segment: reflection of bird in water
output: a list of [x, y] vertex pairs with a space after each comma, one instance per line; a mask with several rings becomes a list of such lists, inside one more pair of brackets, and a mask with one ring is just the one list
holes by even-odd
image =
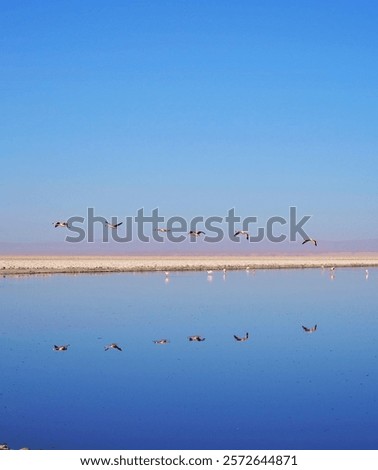
[[110, 228], [115, 229], [123, 223], [124, 222], [122, 222], [115, 224], [110, 223], [106, 221], [105, 220], [105, 224]]
[[156, 344], [168, 344], [169, 342], [169, 340], [165, 339], [162, 339], [158, 340], [154, 340], [153, 342]]
[[5, 443], [0, 443], [0, 450], [10, 450], [9, 446]]
[[189, 341], [198, 342], [206, 341], [204, 340], [206, 339], [200, 336], [196, 335], [194, 336], [190, 336], [188, 337]]
[[112, 343], [106, 346], [105, 347], [105, 351], [109, 350], [110, 349], [116, 349], [120, 351], [122, 351], [122, 350], [116, 343]]
[[68, 349], [69, 345], [68, 344], [66, 345], [54, 345], [53, 348], [55, 351], [66, 351]]
[[369, 275], [369, 272], [367, 268], [365, 271], [365, 279], [368, 279]]
[[302, 326], [303, 330], [308, 333], [312, 333], [316, 331], [317, 329], [317, 325], [314, 326], [310, 328], [308, 328], [304, 326]]
[[243, 342], [248, 340], [249, 336], [249, 335], [248, 331], [244, 337], [240, 337], [236, 335], [234, 335], [235, 340], [239, 342]]
[[309, 239], [305, 239], [302, 243], [302, 245], [308, 243], [306, 242], [310, 242], [313, 243], [316, 247], [317, 245], [317, 241], [311, 238], [307, 238]]

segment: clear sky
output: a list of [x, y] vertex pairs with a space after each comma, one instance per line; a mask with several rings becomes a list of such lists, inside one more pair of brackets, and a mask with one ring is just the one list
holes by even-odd
[[157, 206], [163, 216], [225, 215], [232, 206], [242, 216], [254, 215], [264, 220], [273, 215], [287, 216], [290, 206], [297, 206], [300, 215], [313, 215], [308, 227], [314, 237], [323, 240], [378, 238], [378, 153], [378, 2], [372, 1], [191, 0], [131, 1], [124, 0], [40, 1], [0, 1], [0, 162], [0, 242], [49, 242], [63, 239], [50, 223], [76, 215], [85, 216], [88, 206], [104, 217], [135, 215], [140, 206], [149, 211]]

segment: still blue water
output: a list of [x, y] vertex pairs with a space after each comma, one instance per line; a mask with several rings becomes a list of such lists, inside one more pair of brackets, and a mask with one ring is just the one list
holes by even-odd
[[[164, 273], [122, 274], [5, 278], [0, 279], [0, 345], [1, 367], [0, 390], [0, 442], [7, 442], [12, 448], [29, 447], [33, 449], [378, 449], [378, 270], [370, 269], [369, 278], [365, 279], [365, 269], [337, 269], [334, 279], [320, 269], [298, 270], [235, 271], [226, 273], [216, 272], [209, 278], [206, 272], [171, 273], [167, 282]], [[188, 342], [188, 335], [201, 335], [207, 339], [202, 342]], [[66, 352], [53, 351], [53, 344], [70, 344]], [[243, 336], [247, 331], [251, 337], [245, 342], [235, 342], [233, 335]], [[116, 342], [124, 350], [104, 350], [105, 345]], [[302, 326], [315, 326], [319, 326], [315, 334], [304, 333]], [[156, 345], [152, 340], [169, 338], [170, 344]]]

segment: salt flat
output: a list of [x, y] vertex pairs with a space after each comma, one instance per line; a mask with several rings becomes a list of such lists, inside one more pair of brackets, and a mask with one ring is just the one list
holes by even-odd
[[378, 253], [354, 253], [352, 254], [324, 254], [316, 256], [282, 255], [283, 256], [262, 255], [238, 257], [232, 256], [143, 256], [125, 257], [117, 256], [111, 257], [97, 256], [4, 256], [0, 257], [0, 272], [4, 275], [70, 273], [136, 272], [151, 271], [177, 271], [226, 270], [259, 269], [319, 268], [342, 267], [371, 267], [378, 266]]

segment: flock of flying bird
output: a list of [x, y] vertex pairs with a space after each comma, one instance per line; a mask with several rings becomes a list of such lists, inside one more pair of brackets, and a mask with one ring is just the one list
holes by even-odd
[[[197, 230], [192, 230], [187, 234], [191, 237], [199, 237], [202, 235], [206, 235], [204, 231], [200, 230], [196, 231]], [[243, 230], [239, 230], [235, 232], [234, 237], [245, 236], [248, 241], [250, 236], [248, 231]], [[70, 228], [68, 222], [64, 221], [58, 221], [53, 223], [55, 228], [60, 227], [65, 227]], [[105, 225], [112, 229], [117, 229], [124, 222], [120, 222], [115, 224], [105, 221]], [[302, 245], [306, 243], [310, 242], [317, 246], [317, 242], [314, 238], [309, 238], [303, 240]], [[162, 233], [167, 233], [171, 231], [171, 229], [165, 228], [156, 228], [155, 231]]]

